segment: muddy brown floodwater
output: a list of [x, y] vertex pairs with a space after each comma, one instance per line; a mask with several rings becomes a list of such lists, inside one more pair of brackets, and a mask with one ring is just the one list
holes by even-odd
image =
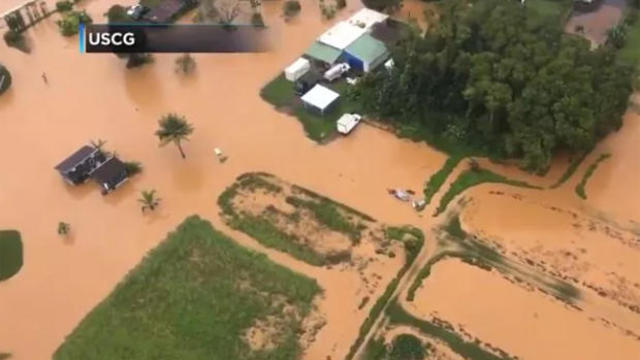
[[[330, 22], [321, 19], [317, 1], [303, 0], [300, 16], [286, 24], [281, 17], [281, 1], [264, 1], [263, 10], [266, 23], [276, 29], [278, 46], [270, 53], [225, 55], [196, 54], [197, 69], [195, 75], [186, 79], [174, 74], [175, 55], [156, 55], [154, 64], [130, 71], [114, 55], [79, 55], [76, 38], [64, 38], [58, 34], [55, 15], [26, 32], [33, 50], [29, 56], [0, 44], [0, 60], [13, 74], [13, 87], [0, 98], [0, 227], [21, 230], [25, 254], [24, 268], [16, 276], [0, 284], [0, 351], [13, 353], [13, 360], [47, 360], [83, 317], [110, 292], [118, 281], [153, 247], [187, 216], [196, 212], [247, 247], [266, 253], [271, 259], [317, 279], [326, 292], [320, 308], [331, 325], [323, 327], [306, 355], [306, 359], [343, 358], [356, 335], [364, 316], [343, 307], [343, 296], [355, 296], [354, 278], [310, 266], [282, 253], [264, 248], [250, 238], [225, 226], [219, 217], [216, 198], [241, 173], [263, 170], [359, 209], [386, 224], [414, 224], [424, 229], [432, 226], [431, 209], [419, 214], [387, 195], [385, 189], [398, 186], [420, 192], [426, 179], [443, 164], [446, 156], [422, 144], [406, 141], [373, 127], [361, 126], [352, 134], [321, 147], [304, 137], [300, 123], [259, 99], [259, 89], [302, 53], [317, 35], [334, 22], [347, 17], [362, 5], [354, 0]], [[600, 212], [626, 226], [639, 219], [640, 207], [635, 182], [640, 173], [635, 150], [640, 138], [636, 115], [629, 115], [624, 129], [598, 147], [612, 152], [614, 156], [600, 167], [588, 185], [589, 200], [583, 203], [574, 199], [572, 182], [544, 196], [547, 201], [585, 212]], [[82, 145], [95, 138], [108, 140], [107, 149], [115, 151], [124, 159], [142, 162], [144, 172], [114, 193], [104, 197], [93, 183], [73, 188], [65, 185], [52, 167]], [[188, 159], [183, 160], [174, 147], [159, 148], [154, 134], [158, 118], [169, 111], [184, 114], [196, 129], [191, 141], [184, 144]], [[163, 201], [156, 213], [142, 216], [136, 199], [142, 189], [156, 189]], [[86, 0], [81, 3], [98, 23], [114, 0]], [[56, 235], [59, 220], [71, 224], [71, 235], [64, 240]], [[222, 148], [230, 158], [224, 165], [217, 162], [213, 153], [214, 146]], [[487, 212], [497, 218], [512, 210], [488, 205]], [[514, 233], [521, 224], [514, 223], [499, 229], [504, 237]], [[511, 170], [515, 176], [536, 182], [541, 179]], [[14, 0], [0, 2], [0, 10], [12, 7]], [[471, 194], [486, 194], [487, 187], [480, 187]], [[47, 74], [48, 84], [42, 82], [42, 73]], [[386, 269], [377, 269], [387, 278]]]

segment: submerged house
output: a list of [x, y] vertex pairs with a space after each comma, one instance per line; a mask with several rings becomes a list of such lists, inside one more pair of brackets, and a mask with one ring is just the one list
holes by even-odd
[[85, 182], [93, 173], [100, 166], [107, 160], [104, 154], [98, 149], [92, 146], [85, 145], [55, 167], [55, 169], [59, 172], [63, 179], [72, 185], [77, 185]]
[[128, 180], [128, 173], [124, 163], [116, 157], [111, 157], [93, 172], [91, 176], [102, 188], [102, 193], [105, 194], [116, 189]]

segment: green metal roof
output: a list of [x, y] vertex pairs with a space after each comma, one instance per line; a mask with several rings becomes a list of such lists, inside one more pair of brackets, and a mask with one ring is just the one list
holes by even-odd
[[386, 46], [380, 41], [374, 38], [368, 34], [364, 34], [347, 47], [345, 50], [348, 53], [367, 63], [371, 63], [383, 56], [385, 56], [388, 54], [388, 50]]
[[337, 49], [327, 45], [321, 43], [316, 41], [308, 49], [305, 54], [315, 59], [323, 61], [327, 63], [332, 64], [336, 61], [341, 54], [341, 51]]

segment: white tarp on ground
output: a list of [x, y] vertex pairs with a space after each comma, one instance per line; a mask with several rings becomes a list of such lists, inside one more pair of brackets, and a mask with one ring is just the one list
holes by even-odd
[[370, 29], [374, 24], [382, 22], [386, 20], [390, 16], [371, 9], [363, 8], [348, 19], [347, 22], [352, 25], [360, 27], [366, 30]]
[[285, 74], [285, 78], [290, 81], [295, 81], [297, 80], [309, 71], [310, 67], [310, 61], [304, 58], [298, 58], [297, 60], [286, 68], [284, 72]]
[[321, 35], [318, 39], [320, 42], [340, 50], [343, 50], [366, 32], [364, 28], [352, 25], [345, 21], [343, 21], [338, 23]]
[[301, 97], [301, 99], [304, 103], [312, 106], [317, 108], [323, 112], [330, 105], [340, 96], [338, 93], [330, 89], [319, 84], [316, 84], [314, 87]]

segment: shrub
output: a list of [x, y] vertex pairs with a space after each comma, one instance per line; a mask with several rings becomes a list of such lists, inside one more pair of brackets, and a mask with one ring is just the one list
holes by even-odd
[[64, 12], [72, 10], [73, 6], [73, 4], [71, 1], [67, 0], [63, 0], [56, 2], [56, 10], [62, 12]]
[[300, 2], [297, 0], [288, 0], [284, 3], [283, 7], [283, 11], [284, 15], [288, 18], [292, 17], [296, 15], [300, 12], [301, 8]]
[[128, 21], [130, 19], [126, 12], [126, 8], [120, 5], [114, 5], [109, 8], [109, 9], [105, 15], [108, 19], [108, 23], [124, 23]]
[[194, 71], [196, 67], [196, 63], [194, 59], [187, 53], [185, 53], [177, 58], [175, 62], [176, 66], [176, 72], [186, 75], [190, 74]]
[[7, 46], [15, 48], [29, 54], [30, 51], [25, 38], [20, 32], [13, 30], [7, 30], [3, 35], [4, 40]]
[[337, 0], [336, 3], [336, 5], [337, 9], [341, 9], [345, 8], [347, 4], [346, 1], [347, 0]]
[[389, 359], [396, 360], [421, 360], [425, 358], [425, 350], [421, 342], [418, 338], [413, 335], [407, 334], [403, 334], [394, 338], [389, 356]]
[[254, 13], [252, 16], [251, 21], [252, 25], [258, 27], [263, 27], [265, 26], [263, 18], [261, 14], [262, 13]]
[[143, 168], [141, 163], [139, 162], [133, 161], [129, 161], [124, 163], [125, 168], [128, 175], [129, 176], [133, 176], [141, 172]]
[[322, 1], [319, 6], [322, 14], [326, 19], [331, 19], [335, 16], [336, 12], [336, 7], [331, 5], [327, 6]]
[[151, 54], [141, 53], [134, 53], [129, 55], [128, 60], [126, 66], [128, 68], [132, 68], [139, 67], [145, 64], [150, 63], [154, 60]]
[[58, 25], [63, 36], [72, 36], [78, 33], [79, 24], [90, 24], [92, 21], [91, 17], [84, 11], [71, 11], [64, 14], [62, 19], [57, 22]]
[[8, 70], [7, 68], [0, 64], [0, 95], [6, 91], [7, 90], [8, 90], [11, 85], [12, 80], [11, 75]]

